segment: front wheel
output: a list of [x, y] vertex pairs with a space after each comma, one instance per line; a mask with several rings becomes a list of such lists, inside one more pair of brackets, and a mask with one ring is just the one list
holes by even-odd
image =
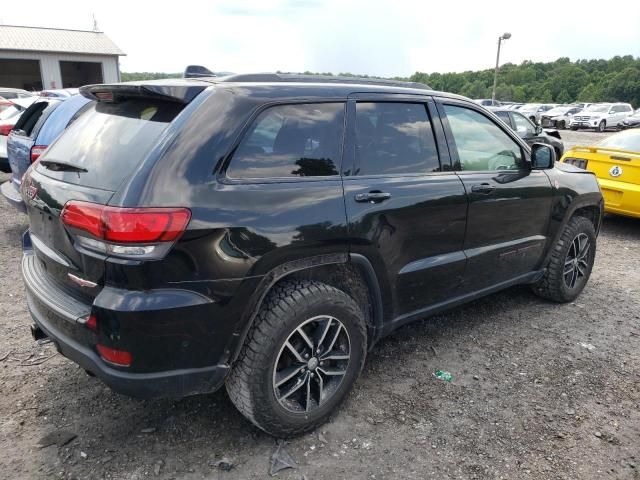
[[277, 437], [288, 437], [298, 435], [313, 429], [328, 420], [342, 402], [354, 384], [363, 366], [367, 348], [367, 339], [364, 317], [357, 303], [345, 293], [329, 285], [315, 281], [286, 281], [271, 292], [265, 301], [248, 335], [239, 357], [226, 382], [229, 397], [241, 413], [262, 430]]
[[560, 120], [562, 121], [559, 121], [557, 125], [558, 125], [558, 129], [566, 129], [566, 124], [564, 120]]
[[601, 132], [605, 132], [606, 126], [606, 122], [603, 120], [602, 120], [597, 127], [597, 131], [603, 133]]
[[560, 303], [571, 302], [581, 293], [589, 278], [594, 264], [596, 249], [596, 238], [594, 226], [589, 219], [579, 216], [574, 216], [567, 224], [560, 238], [554, 247], [544, 275], [540, 280], [533, 285], [533, 291], [540, 296]]

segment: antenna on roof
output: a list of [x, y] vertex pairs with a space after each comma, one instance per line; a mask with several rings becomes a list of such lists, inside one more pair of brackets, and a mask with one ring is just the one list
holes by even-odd
[[99, 32], [99, 29], [97, 21], [95, 14], [96, 13], [92, 13], [93, 23], [93, 31], [95, 32]]

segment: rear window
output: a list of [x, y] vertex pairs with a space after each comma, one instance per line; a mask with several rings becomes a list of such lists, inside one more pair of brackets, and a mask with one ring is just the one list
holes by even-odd
[[344, 103], [323, 103], [315, 104], [282, 105], [268, 108], [260, 114], [237, 148], [227, 170], [227, 177], [234, 178], [320, 177], [338, 175], [338, 168], [344, 124]]
[[49, 102], [36, 102], [27, 108], [21, 116], [14, 128], [16, 131], [21, 130], [25, 136], [30, 136], [34, 127], [40, 118], [44, 110], [49, 106]]
[[87, 170], [86, 172], [68, 171], [54, 171], [39, 164], [36, 170], [43, 174], [69, 183], [114, 191], [126, 177], [132, 174], [137, 167], [156, 144], [167, 126], [183, 108], [182, 104], [143, 99], [130, 99], [115, 104], [105, 103], [98, 103], [78, 118], [48, 149], [42, 160], [65, 163]]

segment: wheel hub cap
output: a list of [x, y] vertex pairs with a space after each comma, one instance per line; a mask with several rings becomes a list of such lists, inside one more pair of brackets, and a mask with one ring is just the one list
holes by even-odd
[[317, 358], [315, 357], [314, 357], [310, 359], [307, 365], [307, 368], [312, 371], [314, 371], [318, 366], [319, 362]]

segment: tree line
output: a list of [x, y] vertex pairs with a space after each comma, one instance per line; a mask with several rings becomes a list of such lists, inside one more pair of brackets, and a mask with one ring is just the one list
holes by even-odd
[[[611, 102], [615, 101], [631, 103], [636, 108], [640, 107], [640, 59], [627, 54], [609, 59], [578, 60], [573, 62], [565, 56], [552, 62], [539, 62], [525, 61], [518, 65], [507, 63], [500, 67], [496, 94], [496, 98], [502, 101], [546, 103], [595, 102]], [[472, 98], [491, 98], [494, 70], [490, 69], [452, 73], [431, 73], [417, 72], [409, 77], [395, 77], [392, 79], [424, 83], [437, 90], [460, 94]], [[182, 74], [170, 74], [143, 72], [122, 73], [122, 81], [180, 77]], [[349, 73], [340, 73], [341, 76], [351, 76], [368, 77]], [[325, 76], [332, 73], [320, 73]], [[303, 72], [308, 75], [314, 72]]]

